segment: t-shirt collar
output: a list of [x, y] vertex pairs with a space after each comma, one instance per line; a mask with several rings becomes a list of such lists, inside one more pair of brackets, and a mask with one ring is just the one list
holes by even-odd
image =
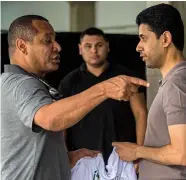
[[4, 66], [4, 71], [5, 73], [10, 72], [22, 74], [28, 74], [25, 70], [20, 67], [20, 66], [12, 64], [7, 64], [5, 65]]

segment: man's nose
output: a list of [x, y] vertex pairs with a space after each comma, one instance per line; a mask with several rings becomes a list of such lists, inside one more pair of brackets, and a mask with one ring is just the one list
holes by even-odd
[[136, 51], [139, 52], [142, 50], [141, 43], [139, 42], [136, 47]]
[[97, 52], [97, 48], [96, 47], [92, 47], [91, 50], [93, 53]]
[[59, 53], [62, 49], [60, 45], [55, 41], [54, 44], [54, 49], [58, 49], [57, 50]]

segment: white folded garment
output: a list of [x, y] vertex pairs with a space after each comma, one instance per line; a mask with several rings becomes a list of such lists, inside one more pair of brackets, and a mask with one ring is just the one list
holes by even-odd
[[94, 158], [89, 157], [85, 157], [79, 160], [76, 164], [71, 170], [71, 180], [137, 180], [136, 171], [135, 173], [134, 164], [131, 162], [127, 162], [120, 160], [118, 155], [115, 150], [114, 148], [108, 160], [108, 163], [105, 168], [105, 166], [102, 154], [97, 154], [99, 155]]

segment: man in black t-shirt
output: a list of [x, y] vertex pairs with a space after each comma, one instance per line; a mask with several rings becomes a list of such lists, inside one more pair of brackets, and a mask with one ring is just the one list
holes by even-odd
[[[109, 99], [102, 103], [89, 113], [78, 123], [66, 131], [66, 141], [68, 150], [74, 150], [82, 148], [86, 148], [100, 150], [103, 154], [105, 160], [106, 162], [112, 150], [112, 142], [115, 141], [137, 142], [137, 144], [142, 145], [143, 144], [146, 127], [147, 111], [145, 102], [144, 93], [139, 91], [139, 93], [136, 93], [131, 97], [129, 102], [113, 100]], [[131, 71], [121, 65], [108, 63], [107, 59], [109, 48], [109, 43], [105, 35], [102, 30], [95, 28], [89, 28], [83, 32], [80, 37], [79, 52], [85, 61], [80, 68], [76, 69], [67, 75], [61, 82], [58, 90], [66, 97], [74, 95], [83, 91], [96, 84], [105, 80], [122, 74], [132, 76], [136, 76]]]

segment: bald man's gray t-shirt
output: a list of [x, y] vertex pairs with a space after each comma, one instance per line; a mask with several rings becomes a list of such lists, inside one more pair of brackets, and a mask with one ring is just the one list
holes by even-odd
[[[171, 143], [168, 127], [173, 125], [186, 124], [186, 61], [183, 61], [171, 69], [163, 80], [156, 96], [151, 106], [148, 116], [148, 121], [144, 145], [148, 147], [160, 147], [165, 146]], [[141, 160], [139, 168], [139, 180], [181, 180], [186, 180], [186, 166], [170, 165], [171, 166], [156, 163], [145, 160]]]
[[17, 73], [3, 73], [1, 77], [1, 148], [1, 179], [4, 180], [70, 180], [70, 169], [62, 132], [62, 131], [57, 132], [47, 131], [33, 124], [33, 120], [36, 112], [44, 105], [50, 104], [54, 101], [50, 96], [46, 87], [39, 81], [33, 77], [25, 74], [22, 70], [15, 66]]

